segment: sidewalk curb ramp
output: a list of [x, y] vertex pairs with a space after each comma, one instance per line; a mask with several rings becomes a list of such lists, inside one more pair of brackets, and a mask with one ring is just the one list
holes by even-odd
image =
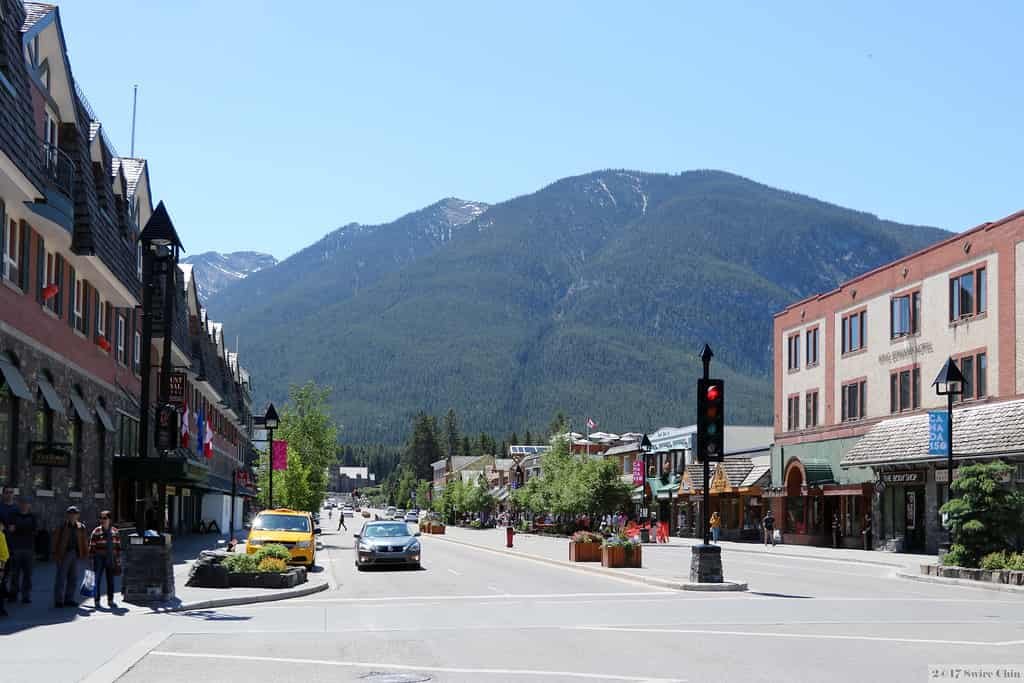
[[747, 591], [747, 582], [725, 581], [719, 584], [710, 583], [700, 584], [682, 580], [665, 579], [654, 577], [639, 576], [598, 566], [587, 566], [587, 563], [572, 563], [527, 553], [509, 552], [503, 549], [471, 543], [450, 538], [437, 536], [438, 540], [498, 554], [507, 557], [519, 558], [592, 574], [673, 590], [713, 592], [726, 592]]
[[1018, 586], [965, 579], [929, 576], [902, 571], [897, 571], [896, 574], [899, 578], [927, 583], [951, 586], [958, 586], [1014, 594], [1024, 597], [1024, 587]]

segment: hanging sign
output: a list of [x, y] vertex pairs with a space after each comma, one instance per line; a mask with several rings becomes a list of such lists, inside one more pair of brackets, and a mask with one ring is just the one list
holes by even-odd
[[159, 406], [156, 412], [156, 422], [154, 436], [156, 449], [162, 451], [172, 450], [177, 447], [180, 433], [179, 420], [179, 415], [176, 407], [168, 404]]
[[692, 493], [694, 490], [692, 478], [687, 468], [683, 474], [678, 491], [678, 494], [682, 495]]
[[71, 453], [70, 448], [70, 444], [64, 444], [36, 442], [30, 442], [30, 459], [32, 466], [41, 466], [66, 468], [70, 466]]
[[183, 372], [171, 372], [169, 375], [169, 389], [168, 402], [178, 406], [183, 405], [185, 401], [186, 385], [186, 374]]
[[637, 459], [633, 461], [632, 470], [633, 484], [638, 486], [644, 483], [643, 464], [641, 460]]
[[716, 469], [711, 481], [710, 488], [710, 494], [719, 494], [731, 492], [731, 488], [728, 481], [724, 467], [718, 466]]
[[279, 440], [274, 440], [272, 448], [272, 470], [287, 470], [287, 441]]
[[949, 451], [949, 426], [948, 413], [945, 411], [929, 411], [928, 415], [929, 421], [929, 444], [928, 455], [948, 455]]

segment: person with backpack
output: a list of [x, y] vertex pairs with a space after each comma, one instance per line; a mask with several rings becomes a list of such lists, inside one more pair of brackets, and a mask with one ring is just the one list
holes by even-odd
[[774, 548], [775, 545], [774, 528], [775, 520], [774, 516], [770, 508], [762, 521], [764, 532], [764, 543], [767, 548], [769, 541]]
[[95, 581], [94, 608], [100, 609], [100, 590], [101, 580], [105, 575], [108, 600], [108, 606], [113, 610], [116, 606], [114, 600], [114, 576], [121, 574], [121, 551], [120, 534], [117, 528], [112, 525], [110, 510], [105, 510], [100, 512], [100, 524], [92, 531], [89, 544], [89, 554], [92, 558]]

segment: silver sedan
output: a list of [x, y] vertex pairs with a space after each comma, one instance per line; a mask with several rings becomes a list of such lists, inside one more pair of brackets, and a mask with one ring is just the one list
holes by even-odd
[[399, 521], [372, 521], [364, 524], [360, 533], [355, 535], [356, 545], [356, 557], [355, 564], [358, 570], [371, 566], [395, 565], [421, 567], [421, 547], [419, 539], [420, 531], [410, 532], [409, 525]]

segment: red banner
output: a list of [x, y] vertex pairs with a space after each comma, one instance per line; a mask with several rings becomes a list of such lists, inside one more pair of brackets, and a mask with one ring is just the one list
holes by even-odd
[[287, 441], [279, 440], [274, 440], [272, 448], [272, 470], [287, 470]]

